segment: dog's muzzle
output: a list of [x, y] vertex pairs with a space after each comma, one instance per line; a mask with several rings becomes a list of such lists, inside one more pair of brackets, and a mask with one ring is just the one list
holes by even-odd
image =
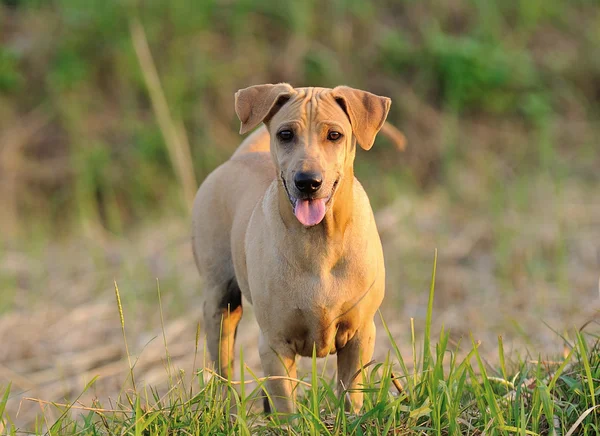
[[336, 179], [328, 196], [324, 197], [316, 197], [322, 186], [322, 177], [314, 173], [299, 173], [301, 177], [296, 176], [293, 181], [299, 193], [297, 197], [291, 193], [282, 172], [280, 176], [294, 214], [301, 224], [307, 227], [311, 227], [320, 223], [324, 217], [330, 202], [336, 191], [340, 178]]

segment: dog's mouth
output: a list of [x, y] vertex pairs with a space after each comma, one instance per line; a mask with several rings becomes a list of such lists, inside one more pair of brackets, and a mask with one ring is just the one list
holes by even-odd
[[318, 198], [315, 196], [308, 196], [296, 197], [291, 194], [288, 188], [282, 173], [281, 178], [283, 185], [291, 205], [294, 214], [300, 223], [306, 227], [311, 227], [320, 223], [324, 218], [328, 207], [337, 189], [340, 180], [339, 176], [332, 185], [331, 191], [328, 196]]

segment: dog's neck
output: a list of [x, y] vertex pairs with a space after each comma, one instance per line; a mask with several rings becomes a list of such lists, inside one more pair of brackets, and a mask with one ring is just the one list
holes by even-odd
[[333, 241], [342, 242], [347, 228], [352, 221], [354, 202], [354, 175], [353, 168], [351, 167], [344, 172], [344, 175], [340, 182], [333, 199], [333, 205], [327, 212], [325, 217], [321, 224], [324, 236], [328, 239]]

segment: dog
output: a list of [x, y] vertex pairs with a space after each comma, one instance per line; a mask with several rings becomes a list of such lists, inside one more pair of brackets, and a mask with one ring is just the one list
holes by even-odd
[[384, 125], [391, 103], [391, 99], [345, 86], [333, 88], [294, 88], [286, 83], [251, 86], [235, 93], [235, 110], [241, 122], [240, 134], [245, 134], [264, 123], [242, 143], [229, 160], [212, 172], [198, 189], [193, 208], [193, 250], [197, 267], [204, 280], [204, 324], [209, 352], [222, 376], [231, 377], [236, 330], [243, 313], [242, 296], [253, 305], [260, 330], [259, 349], [262, 366], [267, 379], [266, 389], [271, 402], [265, 400], [265, 409], [286, 414], [295, 411], [296, 357], [337, 353], [338, 394], [344, 396], [346, 409], [359, 413], [364, 399], [357, 378], [363, 365], [370, 361], [374, 350], [375, 330], [374, 317], [384, 297], [385, 277], [383, 251], [368, 196], [352, 171], [357, 144], [367, 151], [371, 148], [378, 132]]

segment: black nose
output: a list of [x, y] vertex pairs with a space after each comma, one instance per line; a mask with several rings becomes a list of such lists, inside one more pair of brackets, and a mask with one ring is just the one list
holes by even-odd
[[294, 181], [295, 185], [300, 192], [307, 194], [311, 194], [316, 192], [320, 187], [322, 183], [322, 178], [321, 174], [317, 173], [307, 172], [301, 172], [295, 174]]

